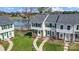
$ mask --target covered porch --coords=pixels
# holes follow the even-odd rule
[[[57,38],[59,39],[63,39],[64,41],[73,42],[77,39],[75,39],[75,34],[69,33],[63,33],[57,32]]]

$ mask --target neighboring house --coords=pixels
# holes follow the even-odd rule
[[[15,19],[14,21],[14,25],[16,30],[26,30],[30,29],[30,23],[28,22],[29,20],[21,18],[22,19]]]
[[[63,39],[66,41],[79,41],[79,14],[51,14],[47,16],[48,15],[42,15],[44,14],[40,15],[37,15],[31,19],[31,29],[32,29],[35,34],[36,32],[36,35],[40,36],[44,36],[45,34],[46,38],[48,36],[49,37],[54,36],[58,38]]]
[[[14,25],[11,19],[12,18],[10,18],[7,16],[0,16],[0,40],[4,40],[13,38],[14,36]]]

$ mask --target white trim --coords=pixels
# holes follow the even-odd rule
[[[42,24],[43,33],[43,37],[47,36],[46,35],[45,28],[45,22],[47,19],[49,15],[49,13],[44,20]]]

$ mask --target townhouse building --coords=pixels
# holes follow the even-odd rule
[[[51,14],[47,15],[45,14],[42,14],[34,16],[31,20],[31,28],[36,35],[36,36],[40,36],[40,37],[44,36],[45,37],[49,37],[53,36],[58,38],[61,39],[65,40],[66,41],[79,41],[79,14]]]

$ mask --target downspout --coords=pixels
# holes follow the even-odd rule
[[[43,37],[47,36],[46,35],[45,28],[45,22],[47,19],[49,15],[49,13],[44,20],[42,24],[43,33]]]

